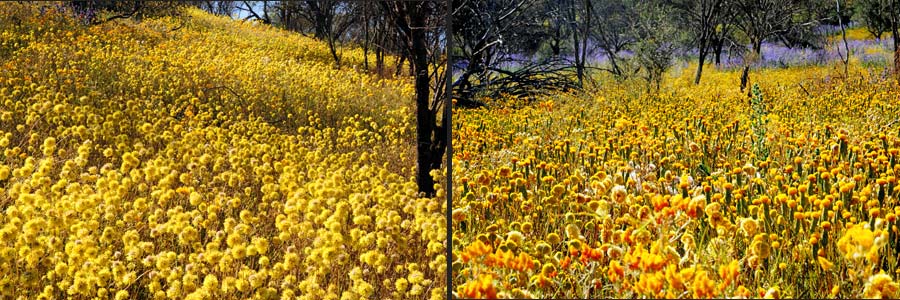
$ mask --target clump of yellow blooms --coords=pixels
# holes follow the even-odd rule
[[[412,85],[406,79],[380,80],[349,67],[334,69],[325,44],[261,24],[239,22],[186,8],[180,15],[140,20],[119,20],[87,27],[48,3],[24,4],[8,3],[0,7],[0,170],[0,299],[439,299],[444,295],[446,227],[441,199],[419,198],[413,177]],[[361,50],[345,49],[346,65],[361,65]]]
[[[528,103],[515,99],[487,99],[490,107],[454,111],[454,170],[454,290],[459,297],[610,298],[896,298],[900,273],[900,235],[897,221],[900,210],[900,99],[895,81],[874,69],[866,69],[854,60],[847,77],[842,67],[824,66],[754,70],[765,101],[766,131],[753,131],[751,102],[739,88],[739,70],[711,70],[700,85],[693,85],[690,64],[670,72],[660,93],[648,93],[635,82],[598,78],[602,84],[581,94],[556,94]],[[518,257],[531,257],[535,268],[508,268]],[[503,248],[502,264],[486,258]],[[754,148],[762,140],[769,156]]]

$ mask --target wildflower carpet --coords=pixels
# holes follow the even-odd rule
[[[412,177],[414,165],[412,86],[408,79],[382,80],[351,69],[362,65],[362,50],[341,49],[347,68],[334,70],[325,44],[264,25],[212,16],[195,9],[182,10],[179,15],[139,20],[118,20],[92,26],[84,25],[52,3],[25,4],[4,3],[0,8],[0,197],[0,299],[279,299],[440,298],[445,290],[443,200],[419,198]]]
[[[454,111],[454,160],[453,260],[454,293],[463,298],[717,298],[732,297],[897,298],[898,290],[900,240],[896,215],[900,214],[900,99],[895,81],[854,61],[847,76],[840,64],[757,70],[750,76],[757,82],[750,95],[739,90],[739,71],[715,70],[706,74],[701,85],[692,85],[690,72],[671,71],[658,94],[632,82],[601,81],[602,86],[578,95],[556,94],[526,105],[514,99],[496,99],[490,108],[462,109]]]

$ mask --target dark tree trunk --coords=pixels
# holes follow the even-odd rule
[[[384,76],[384,57],[383,52],[380,48],[376,48],[375,52],[376,58],[376,73],[380,76]]]
[[[579,34],[577,26],[573,24],[573,30],[572,34],[573,40],[573,45],[576,73],[577,78],[579,87],[583,87],[584,65],[580,58],[581,58],[580,53],[584,49],[581,49],[581,44],[579,38]],[[572,9],[575,9],[573,4]]]
[[[703,69],[705,62],[707,54],[706,50],[701,48],[700,52],[699,53],[698,64],[696,73],[694,81],[695,85],[699,84],[701,80]]]
[[[717,39],[715,43],[714,56],[714,63],[717,67],[721,65],[721,58],[724,46],[724,39]]]
[[[380,76],[385,76],[384,63],[384,47],[386,47],[385,42],[385,35],[387,32],[387,19],[380,20],[376,18],[375,43],[376,69],[376,73]]]
[[[363,45],[364,55],[364,68],[367,73],[369,70],[369,56],[368,58],[370,41],[369,36],[370,29],[369,6],[369,2],[366,2],[364,10],[364,14],[363,18],[364,24],[364,41]]]
[[[417,182],[420,193],[424,193],[426,197],[435,197],[434,180],[430,173],[431,170],[440,169],[444,149],[440,129],[436,124],[436,113],[430,109],[430,77],[428,69],[428,51],[426,43],[425,26],[425,17],[420,10],[415,8],[410,10],[411,56],[411,62],[414,66],[415,76],[417,131],[417,166]],[[414,6],[413,2],[406,2]]]
[[[263,1],[263,11],[264,23],[267,24],[271,24],[271,19],[268,13],[268,1]]]
[[[761,54],[761,45],[762,41],[761,40],[757,40],[753,42],[753,51],[756,55],[755,59],[757,60],[761,60],[762,59]]]
[[[741,77],[741,89],[742,93],[746,88],[749,83],[749,73],[751,65],[752,64],[761,59],[761,39],[754,39],[752,42],[752,50],[754,56],[748,61],[743,62],[745,65]]]
[[[900,83],[900,35],[900,30],[895,27],[892,32],[893,37],[894,63],[893,71],[899,85]]]
[[[559,26],[557,26],[554,37],[552,39],[550,46],[554,57],[559,57],[561,53],[561,49],[560,45],[561,41],[561,34]]]
[[[894,52],[894,61],[893,72],[898,84],[900,84],[900,27],[900,23],[900,17],[897,13],[896,1],[891,1],[889,8],[891,12],[890,23],[891,28],[892,32],[893,48]]]
[[[591,8],[590,1],[584,1],[583,4],[584,15],[582,17],[583,23],[580,27],[576,22],[577,11],[576,5],[572,4],[570,8],[573,10],[570,15],[573,26],[572,30],[573,34],[573,43],[576,72],[579,87],[584,87],[584,81],[586,62],[585,63],[586,58],[588,35],[588,31],[591,25],[590,22],[590,17],[592,13]]]
[[[698,63],[697,70],[695,75],[694,84],[697,85],[700,83],[702,75],[703,69],[708,53],[708,44],[706,38],[701,38],[698,56]]]
[[[616,56],[614,52],[610,49],[606,49],[608,59],[609,59],[611,66],[612,71],[611,73],[618,77],[622,75],[622,71],[617,62]]]
[[[399,77],[402,72],[402,69],[404,64],[406,60],[406,54],[403,54],[398,57],[396,66],[395,67],[395,71],[394,75],[395,77]]]
[[[327,38],[328,21],[323,8],[319,4],[319,0],[307,0],[306,2],[313,16],[314,28],[314,37],[319,40],[323,40]]]
[[[328,41],[329,49],[332,56],[334,60],[336,67],[340,68],[340,58],[337,53],[336,44],[336,42],[334,38],[329,36]]]
[[[435,197],[434,180],[430,173],[440,168],[446,147],[446,129],[436,124],[437,111],[431,109],[431,96],[430,92],[431,76],[428,69],[429,57],[429,51],[426,38],[426,2],[396,1],[392,7],[387,1],[381,1],[382,6],[389,10],[393,9],[395,25],[404,37],[405,55],[408,55],[415,79],[416,105],[416,134],[417,164],[416,179],[419,191],[426,197]],[[447,122],[449,117],[445,114],[443,122]]]
[[[749,73],[750,65],[748,64],[743,68],[740,80],[740,87],[742,93],[746,88],[749,81]]]
[[[898,30],[900,26],[900,21],[900,17],[897,13],[896,0],[894,0],[889,2],[889,8],[891,13],[890,22],[890,26],[892,31],[892,35],[894,55],[894,64],[893,69],[894,75],[899,85],[900,83],[900,35],[900,30]]]

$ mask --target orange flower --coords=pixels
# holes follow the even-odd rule
[[[654,296],[658,296],[663,289],[663,285],[665,276],[660,272],[656,272],[654,273],[643,273],[639,275],[639,280],[633,288],[636,293],[641,294]]]
[[[461,255],[463,262],[468,262],[474,258],[482,256],[486,254],[491,253],[492,247],[483,243],[479,240],[475,240],[475,241],[464,249]]]
[[[719,271],[719,275],[724,281],[722,286],[727,286],[731,284],[736,278],[739,273],[739,262],[736,260],[732,260],[729,264],[724,266],[720,266]]]
[[[493,279],[491,275],[487,274],[483,274],[475,281],[468,282],[458,287],[457,292],[461,297],[466,298],[495,299],[497,298],[497,291],[493,284]]]
[[[535,268],[533,259],[527,253],[521,253],[516,257],[511,250],[504,251],[497,249],[495,253],[488,254],[483,263],[487,266],[510,269],[522,272],[528,270],[532,270]]]
[[[715,285],[713,281],[709,279],[706,271],[699,271],[696,276],[695,279],[691,285],[691,289],[693,293],[694,298],[709,298],[714,297],[715,293]]]
[[[665,278],[669,285],[676,290],[683,290],[687,287],[685,282],[689,282],[692,278],[694,274],[695,268],[687,268],[680,271],[676,272],[677,266],[675,265],[669,265],[666,269],[665,274]]]
[[[571,256],[567,256],[560,262],[560,266],[562,269],[566,269],[571,263]]]
[[[620,263],[618,260],[614,260],[610,262],[608,272],[607,270],[607,275],[610,281],[612,282],[616,282],[621,279],[624,278],[624,268]]]

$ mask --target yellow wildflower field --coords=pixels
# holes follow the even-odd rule
[[[900,240],[897,217],[900,212],[900,94],[896,82],[879,71],[860,68],[855,60],[847,77],[841,65],[758,70],[750,77],[759,84],[750,92],[738,90],[740,71],[712,70],[695,86],[691,71],[672,70],[658,93],[647,93],[641,83],[608,81],[584,94],[555,94],[531,103],[499,98],[488,108],[454,110],[453,289],[458,297],[471,298],[764,298],[900,298]]]
[[[346,68],[333,69],[326,44],[265,25],[213,16],[196,9],[184,9],[180,15],[140,20],[120,20],[87,27],[48,3],[27,4],[3,3],[0,12],[0,180],[0,299],[403,299],[442,298],[445,288],[445,222],[441,199],[419,199],[414,179],[413,94],[411,79],[383,80],[361,72],[362,50],[342,49]]]

